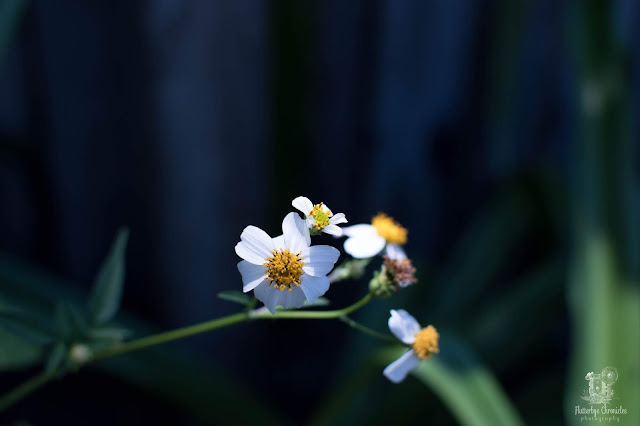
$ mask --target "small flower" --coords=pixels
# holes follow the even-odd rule
[[[336,225],[348,222],[343,213],[338,213],[334,215],[330,209],[323,203],[314,205],[307,197],[299,196],[292,201],[292,205],[305,215],[307,225],[311,231],[312,235],[316,235],[323,232],[337,237],[341,237],[343,233],[342,229]]]
[[[372,219],[372,224],[360,224],[351,226],[343,229],[345,235],[349,237],[344,244],[345,251],[355,258],[368,258],[376,255],[386,248],[385,254],[393,259],[406,258],[404,251],[400,246],[405,244],[407,240],[408,230],[395,221],[384,213],[380,213]]]
[[[403,355],[384,369],[383,373],[388,379],[394,383],[398,383],[404,380],[407,374],[419,366],[420,360],[426,360],[430,358],[432,354],[439,353],[438,343],[439,335],[435,328],[432,325],[422,328],[415,318],[404,310],[390,310],[391,315],[388,321],[389,328],[394,335],[404,343],[412,346],[412,349]]]
[[[297,214],[292,212],[285,217],[282,224],[283,235],[272,239],[265,231],[253,226],[246,227],[241,234],[241,241],[235,246],[235,251],[243,260],[238,263],[238,268],[242,276],[244,293],[254,290],[255,297],[264,303],[271,313],[275,313],[276,307],[281,304],[284,308],[301,307],[306,299],[312,304],[329,289],[330,284],[327,276],[339,258],[340,252],[333,247],[324,245],[318,246],[310,246],[310,234],[305,222]]]

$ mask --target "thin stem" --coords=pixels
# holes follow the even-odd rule
[[[368,294],[357,302],[343,309],[331,311],[278,311],[274,314],[260,309],[247,312],[243,312],[201,323],[153,335],[145,337],[116,346],[94,354],[91,360],[98,360],[160,344],[180,339],[249,320],[268,319],[326,319],[337,318],[350,313],[360,308],[369,302],[372,298],[372,294]]]
[[[397,342],[397,339],[389,335],[381,333],[363,325],[348,317],[346,315],[339,317],[339,320],[345,323],[351,327],[357,330],[374,337],[384,340],[393,342]]]
[[[91,362],[115,356],[172,341],[250,320],[275,319],[330,319],[341,318],[359,309],[368,303],[374,297],[370,293],[350,306],[339,310],[327,311],[276,311],[274,315],[262,308],[235,314],[197,324],[137,339],[93,354]],[[47,383],[54,377],[52,374],[42,373],[33,377],[0,398],[0,413],[4,410]]]
[[[206,332],[248,320],[250,315],[247,311],[236,314],[193,325],[137,339],[96,353],[92,356],[92,361],[103,359],[129,352],[138,350],[152,346]]]
[[[18,402],[28,395],[34,392],[46,384],[54,378],[54,375],[46,372],[42,372],[37,375],[30,378],[0,398],[0,413],[12,405]]]
[[[331,319],[340,318],[341,316],[349,314],[359,309],[368,303],[373,297],[371,293],[369,293],[361,299],[353,304],[345,308],[339,310],[327,311],[276,311],[276,313],[272,315],[267,311],[257,310],[250,313],[250,318],[254,319]]]

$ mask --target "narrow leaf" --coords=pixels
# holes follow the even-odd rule
[[[67,347],[65,343],[59,342],[54,347],[46,362],[45,371],[50,374],[56,372],[65,360],[67,353]]]
[[[440,346],[440,354],[433,357],[427,361],[421,362],[419,367],[411,374],[435,393],[449,409],[456,418],[460,424],[493,426],[500,425],[522,425],[523,423],[514,407],[495,377],[480,361],[473,352],[471,348],[458,339],[446,333],[441,333]],[[387,349],[381,359],[386,365],[404,353],[406,348],[391,350]]]
[[[0,324],[9,331],[13,332],[18,335],[39,345],[44,345],[52,342],[55,336],[55,332],[32,316],[27,313],[20,310],[7,307],[0,307]]]
[[[55,314],[55,324],[57,333],[60,338],[65,341],[69,341],[73,338],[74,332],[74,322],[71,317],[71,313],[67,306],[67,303],[59,301],[56,305]]]
[[[102,324],[112,319],[119,309],[121,301],[125,270],[125,252],[129,233],[127,229],[123,228],[118,233],[113,243],[109,253],[103,262],[95,279],[92,293],[89,304],[93,324]]]
[[[25,368],[33,365],[40,361],[43,349],[42,345],[38,345],[25,338],[15,334],[7,330],[2,326],[0,326],[0,371],[15,369]]]

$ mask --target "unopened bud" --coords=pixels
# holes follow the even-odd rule
[[[82,365],[86,363],[91,360],[92,356],[92,352],[89,347],[83,344],[74,344],[69,351],[69,358],[72,363],[76,365]]]

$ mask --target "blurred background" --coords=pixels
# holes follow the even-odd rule
[[[423,324],[432,323],[444,334],[439,361],[460,378],[476,370],[492,373],[526,424],[580,423],[573,410],[588,385],[583,376],[611,364],[619,370],[616,404],[630,409],[621,423],[639,424],[640,249],[639,122],[640,5],[633,1],[490,1],[466,2],[406,1],[301,2],[113,1],[108,2],[0,0],[0,303],[50,316],[58,299],[83,305],[94,277],[119,226],[130,227],[122,313],[116,319],[139,336],[233,313],[240,307],[215,297],[220,291],[242,289],[234,247],[243,228],[251,223],[276,236],[294,198],[301,194],[346,214],[350,224],[364,223],[381,210],[409,228],[408,253],[417,267],[420,283],[389,299],[375,301],[353,317],[384,333],[390,308],[406,308]],[[325,424],[449,424],[462,421],[438,391],[411,377],[399,386],[387,382],[374,355],[384,344],[335,321],[282,321],[242,324],[102,362],[57,381],[2,414],[1,424]],[[49,351],[0,326],[0,393],[38,372]],[[348,305],[368,291],[365,280],[335,283],[326,295],[334,309]],[[455,336],[463,345],[448,345],[445,336]],[[342,242],[323,237],[325,243],[342,246]]]

